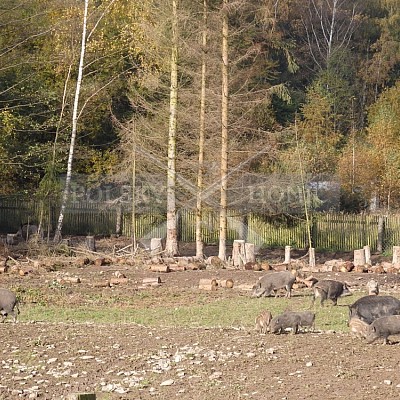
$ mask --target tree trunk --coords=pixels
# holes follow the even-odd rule
[[[72,164],[74,152],[77,129],[78,113],[78,108],[79,98],[82,80],[84,59],[85,55],[86,45],[87,17],[89,0],[85,0],[84,7],[84,13],[82,33],[81,48],[80,58],[78,70],[78,74],[73,108],[72,125],[71,139],[68,158],[66,179],[65,186],[63,193],[61,206],[56,230],[54,238],[54,242],[58,243],[61,239],[61,235],[65,211],[70,192],[70,187],[72,172]]]
[[[173,256],[178,254],[177,233],[176,210],[176,138],[177,116],[178,79],[178,44],[177,21],[178,17],[177,12],[177,0],[172,0],[172,38],[171,61],[170,105],[169,129],[168,148],[167,185],[167,233],[165,251],[167,256]]]
[[[136,195],[135,197],[136,189],[136,125],[135,121],[133,121],[132,144],[132,197],[131,206],[132,210],[131,219],[131,235],[132,245],[131,254],[134,255],[136,251],[137,246],[136,235]]]
[[[221,177],[220,216],[219,237],[219,258],[224,261],[226,260],[227,219],[227,192],[228,152],[228,69],[228,0],[224,0],[223,3],[222,40],[222,88],[221,111],[221,120],[222,124],[221,139],[221,165],[220,169]]]
[[[200,109],[199,145],[198,169],[197,184],[196,218],[196,258],[203,258],[204,256],[203,250],[204,246],[202,232],[202,198],[204,163],[205,123],[205,110],[206,88],[206,56],[207,34],[207,0],[204,0],[203,5],[203,22],[202,45],[202,59],[201,82]]]
[[[396,264],[400,264],[400,246],[393,246],[392,263],[398,265]]]
[[[384,229],[384,220],[383,216],[380,215],[378,219],[378,228],[377,247],[377,251],[378,253],[382,253],[383,251],[383,247]]]

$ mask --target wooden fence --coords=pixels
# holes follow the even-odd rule
[[[318,250],[349,251],[369,245],[372,251],[376,251],[378,247],[378,230],[379,220],[384,223],[381,240],[383,249],[390,251],[393,245],[400,245],[400,215],[383,216],[362,214],[316,213],[311,215],[313,246]],[[228,211],[228,242],[241,238],[262,247],[281,247],[288,245],[298,248],[306,248],[308,244],[306,221],[302,215],[292,216],[285,215],[267,216],[253,214],[243,215],[234,211]],[[104,204],[89,202],[75,202],[68,206],[64,218],[63,235],[108,235],[116,233],[116,226],[120,225],[122,234],[130,237],[132,228],[131,213],[108,207]],[[37,202],[18,198],[0,197],[0,233],[15,233],[21,223],[29,222],[34,223],[38,221],[40,211]],[[150,210],[135,216],[135,234],[138,239],[149,239],[153,237],[166,237],[166,215],[160,211]],[[177,212],[179,241],[195,242],[195,211],[182,209]],[[205,209],[202,220],[202,231],[205,244],[218,243],[219,229],[219,212]],[[55,228],[58,216],[58,209],[54,208],[49,211],[50,225]]]

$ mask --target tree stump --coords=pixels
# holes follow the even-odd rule
[[[285,246],[285,255],[284,262],[285,264],[289,264],[291,261],[291,246]]]
[[[245,258],[246,262],[249,262],[254,263],[255,261],[255,245],[252,243],[245,243]]]
[[[152,256],[158,255],[162,253],[162,238],[152,238],[150,244],[150,252]]]
[[[86,245],[89,250],[95,252],[96,250],[95,237],[93,236],[86,236]]]
[[[310,246],[309,251],[309,266],[312,268],[314,268],[316,264],[315,261],[315,248],[311,248]]]
[[[17,234],[7,234],[6,241],[7,245],[14,245],[18,244],[18,239]]]
[[[393,264],[395,265],[400,264],[400,246],[393,246],[393,250],[392,263]]]
[[[353,262],[354,266],[366,265],[365,249],[363,248],[364,249],[360,249],[354,250],[354,260]]]
[[[245,242],[244,240],[234,240],[233,244],[232,255],[233,265],[241,267],[242,266],[246,263]]]
[[[372,265],[371,260],[371,252],[370,247],[371,246],[367,245],[363,247],[365,254],[365,258],[366,264],[371,265]]]

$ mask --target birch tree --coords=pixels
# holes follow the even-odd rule
[[[227,222],[227,190],[228,168],[228,98],[229,94],[228,77],[228,35],[229,31],[228,24],[228,0],[223,0],[222,21],[222,50],[221,54],[222,58],[221,68],[222,74],[221,103],[221,154],[220,167],[221,183],[219,229],[219,252],[218,256],[222,260],[226,259]]]
[[[65,185],[63,192],[61,206],[54,238],[54,242],[58,243],[61,239],[61,235],[64,217],[65,212],[70,192],[71,179],[72,175],[72,165],[74,153],[77,130],[79,97],[81,88],[86,45],[87,31],[87,21],[89,0],[85,0],[82,30],[81,48],[75,94],[73,107],[72,124],[71,138],[69,150],[69,154],[67,164],[67,169]]]
[[[172,0],[172,35],[171,58],[170,67],[171,65],[170,98],[169,130],[168,135],[168,154],[167,177],[167,233],[165,249],[166,254],[172,256],[178,254],[177,230],[176,211],[176,141],[177,119],[178,97],[178,23],[177,0]]]
[[[310,52],[315,63],[321,69],[326,68],[334,54],[349,45],[352,35],[356,26],[356,2],[352,1],[349,8],[348,0],[310,0],[307,12],[309,14],[304,16],[303,22],[305,26],[308,44]]]

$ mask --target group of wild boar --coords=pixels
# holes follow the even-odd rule
[[[390,335],[400,334],[400,300],[392,296],[380,296],[377,283],[373,281],[367,286],[369,294],[359,299],[349,306],[349,320],[348,324],[351,332],[359,337],[366,339],[369,344],[378,339],[383,339],[383,343],[386,344]],[[274,317],[266,310],[256,317],[256,329],[263,333],[269,332],[277,334],[282,333],[287,329],[291,329],[292,333],[296,334],[300,328],[309,328],[314,331],[315,325],[315,314],[311,311],[287,311]],[[293,285],[297,277],[289,271],[267,273],[254,285],[252,297],[269,296],[273,293],[277,297],[279,290],[286,289],[285,297],[290,298]],[[352,295],[345,283],[330,279],[313,282],[312,288],[313,292],[312,301],[314,305],[316,298],[320,298],[321,307],[326,300],[331,300],[333,305],[337,305],[338,297]],[[19,312],[18,300],[14,292],[0,287],[0,311],[3,323],[8,316],[12,316],[16,323]]]
[[[383,343],[387,344],[388,336],[400,334],[400,300],[392,296],[379,296],[379,285],[373,280],[367,284],[368,295],[362,297],[349,306],[349,319],[348,324],[351,333],[361,338],[365,338],[368,343],[372,343],[378,339],[383,339]],[[262,333],[268,332],[278,334],[290,329],[294,335],[301,328],[309,328],[314,331],[315,325],[315,314],[311,311],[286,311],[274,317],[269,311],[265,310],[255,320],[255,329]],[[276,297],[281,289],[285,289],[285,297],[290,298],[293,284],[297,278],[289,271],[268,273],[257,281],[253,288],[252,297],[269,296],[273,293]],[[312,305],[318,297],[322,307],[326,300],[331,300],[333,305],[337,305],[338,297],[352,295],[346,283],[330,279],[313,282],[312,288],[313,292],[312,299]]]

